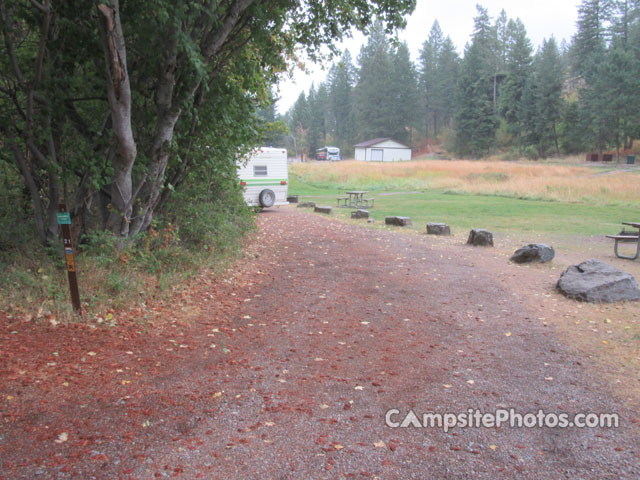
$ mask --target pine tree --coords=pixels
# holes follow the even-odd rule
[[[362,140],[377,137],[389,137],[394,127],[390,121],[390,112],[394,111],[393,72],[393,68],[389,43],[381,23],[377,22],[373,28],[366,45],[362,47],[358,58],[359,68],[358,82],[355,88],[355,96],[356,104],[355,113],[357,129],[357,138]]]
[[[292,136],[293,144],[293,148],[296,154],[309,151],[309,140],[308,136],[311,123],[311,116],[308,99],[304,92],[301,93],[288,114],[290,118],[289,127]]]
[[[393,103],[389,118],[389,135],[399,141],[410,145],[412,138],[412,131],[418,125],[419,111],[419,98],[416,69],[410,58],[408,46],[404,43],[400,43],[394,52],[392,52],[392,80],[391,87]]]
[[[602,135],[601,141],[615,148],[618,156],[620,148],[627,144],[627,139],[638,134],[637,106],[640,101],[640,87],[638,62],[631,51],[625,47],[624,38],[616,39],[606,53],[605,57],[599,67],[599,72],[592,88],[592,93],[597,94],[597,98],[592,98],[590,104],[600,106],[598,125]]]
[[[438,60],[438,70],[436,78],[436,93],[434,99],[434,107],[437,113],[434,125],[434,131],[436,135],[439,134],[441,126],[449,125],[453,117],[455,103],[456,81],[460,63],[460,59],[453,42],[450,37],[446,36]]]
[[[564,73],[562,69],[562,59],[554,37],[544,41],[535,63],[535,79],[538,93],[537,97],[536,114],[538,118],[537,123],[538,151],[541,156],[546,156],[549,150],[553,149],[558,156],[560,154],[558,136],[558,124],[562,116]]]
[[[309,92],[308,99],[310,116],[310,120],[308,138],[308,154],[313,157],[318,149],[325,146],[327,131],[327,112],[328,94],[326,84],[322,81],[317,89],[312,85]]]
[[[455,87],[459,62],[459,58],[454,45],[450,38],[444,36],[436,19],[431,29],[428,39],[424,42],[419,59],[420,70],[419,79],[419,87],[424,130],[428,138],[430,129],[434,137],[438,135],[441,126],[449,123],[453,114]]]
[[[495,73],[496,68],[495,59],[495,30],[490,24],[490,20],[486,9],[477,6],[478,14],[474,20],[474,32],[471,44],[466,47],[457,85],[455,122],[456,128],[456,148],[460,154],[477,157],[487,154],[493,146],[498,123],[495,108]]]
[[[532,54],[531,41],[527,38],[526,29],[519,19],[515,21],[509,20],[506,30],[506,44],[507,48],[505,65],[506,77],[501,90],[500,103],[500,112],[507,123],[509,133],[515,137],[517,145],[522,153],[522,135],[524,130],[523,97],[526,84],[531,74]]]
[[[430,31],[429,38],[424,42],[420,52],[419,63],[420,67],[419,84],[424,130],[427,137],[429,136],[429,130],[433,125],[433,134],[436,135],[437,115],[436,102],[438,82],[438,61],[443,45],[443,34],[438,21],[435,20]]]
[[[607,28],[611,21],[614,4],[613,0],[583,0],[578,10],[578,31],[574,39],[572,55],[574,73],[582,77],[589,82],[599,62],[602,58],[607,45],[609,34]]]
[[[328,82],[329,86],[330,132],[335,141],[336,145],[345,153],[350,153],[354,141],[355,123],[353,108],[353,91],[356,78],[356,74],[349,50],[345,50],[339,62],[333,65],[330,71]]]
[[[510,47],[510,42],[512,41],[513,35],[511,31],[510,22],[504,9],[502,9],[495,23],[496,39],[496,72],[504,72],[506,69]]]
[[[611,32],[608,28],[612,21],[612,15],[614,4],[613,0],[583,0],[579,8],[578,31],[575,37],[572,50],[573,68],[574,73],[582,79],[582,85],[579,91],[581,121],[585,129],[590,132],[593,139],[592,144],[601,152],[606,148],[607,138],[607,123],[600,110],[603,106],[602,101],[608,95],[604,90],[606,83],[600,76],[604,73],[603,65]]]

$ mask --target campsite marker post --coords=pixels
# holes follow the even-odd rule
[[[69,285],[72,303],[74,310],[79,314],[81,314],[81,305],[78,286],[75,264],[70,225],[71,227],[71,221],[70,214],[67,210],[65,204],[59,204],[59,211],[57,214],[57,219],[61,229],[67,268]]]

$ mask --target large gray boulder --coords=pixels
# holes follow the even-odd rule
[[[562,274],[557,284],[557,288],[566,296],[578,300],[594,303],[608,303],[620,301],[640,300],[640,289],[634,277],[627,273],[619,270],[612,266],[594,259],[591,259],[580,264],[571,266]]]
[[[302,203],[298,203],[297,208],[314,208],[316,207],[316,203],[314,202],[300,202]]]
[[[402,226],[407,226],[412,225],[412,221],[411,221],[410,217],[396,216],[387,216],[385,219],[385,224],[389,225]]]
[[[493,246],[493,236],[491,232],[485,229],[472,229],[470,232],[467,243],[468,244],[476,246]]]
[[[554,258],[555,254],[553,247],[545,244],[529,244],[517,250],[510,259],[512,261],[519,264],[536,262],[543,263],[549,262]]]
[[[426,229],[427,227],[427,234],[438,235],[444,235],[448,236],[451,235],[451,231],[449,225],[442,223],[428,223]]]

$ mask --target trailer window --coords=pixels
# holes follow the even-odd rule
[[[254,165],[254,176],[267,176],[267,166],[260,166]]]

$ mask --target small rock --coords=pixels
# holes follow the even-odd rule
[[[444,223],[427,223],[427,234],[440,235],[444,235],[448,236],[451,235],[450,227]]]
[[[358,209],[357,211],[351,212],[351,218],[354,219],[367,219],[371,216],[370,215],[369,211],[364,209]]]
[[[318,213],[331,214],[332,212],[332,207],[330,206],[315,206],[314,211],[314,212]]]
[[[290,203],[298,203],[298,196],[296,195],[292,195],[294,196],[289,196],[287,197],[287,201]]]
[[[467,243],[476,246],[493,246],[493,236],[491,232],[485,229],[472,229],[470,232]]]
[[[367,223],[375,223],[375,219],[369,218],[367,221]]]
[[[557,284],[559,291],[569,298],[594,303],[610,303],[620,301],[627,301],[640,300],[640,289],[634,277],[630,274],[619,270],[612,266],[597,260],[591,259],[580,264],[571,266],[562,274]]]
[[[389,216],[385,218],[385,224],[389,225],[402,226],[407,226],[412,225],[412,221],[411,221],[410,217],[395,216]]]
[[[551,261],[555,255],[555,251],[551,246],[544,244],[529,244],[517,250],[510,259],[512,261],[519,264],[526,263],[531,263],[535,262],[544,263]]]
[[[316,203],[314,202],[301,202],[303,203],[298,203],[297,208],[314,208],[316,207]]]

